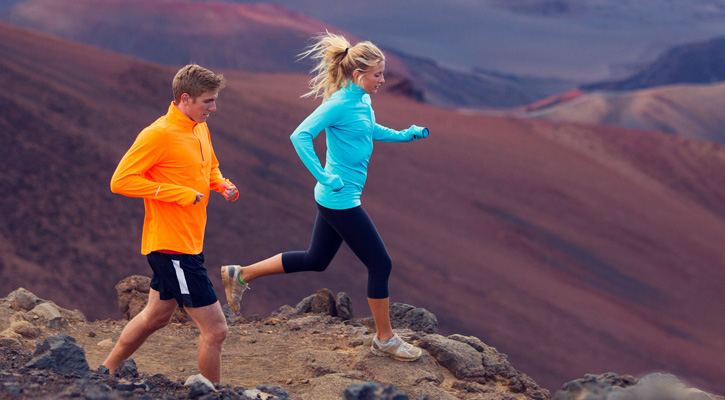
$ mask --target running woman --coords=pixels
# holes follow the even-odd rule
[[[388,282],[392,266],[392,261],[374,224],[361,205],[360,197],[366,180],[369,160],[373,150],[373,141],[406,142],[428,137],[428,129],[413,125],[408,129],[397,131],[377,124],[371,105],[370,95],[375,94],[384,82],[385,56],[378,47],[367,41],[351,46],[345,37],[328,33],[317,38],[317,42],[300,55],[317,61],[310,84],[310,91],[302,97],[323,97],[323,103],[298,126],[291,136],[291,140],[301,160],[317,181],[314,192],[317,205],[317,214],[309,250],[284,252],[250,266],[228,265],[220,268],[229,307],[237,313],[243,292],[249,288],[248,283],[262,276],[307,271],[325,271],[344,241],[368,269],[367,293],[368,301],[376,326],[376,335],[371,346],[372,353],[402,361],[415,361],[421,356],[421,350],[404,341],[394,332],[390,322]],[[314,150],[313,141],[322,130],[326,131],[326,161],[324,169]]]

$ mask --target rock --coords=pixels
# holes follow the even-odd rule
[[[31,292],[21,287],[14,291],[9,294],[6,298],[9,301],[11,309],[18,311],[29,311],[43,301],[39,299]]]
[[[332,292],[328,288],[323,288],[316,293],[312,299],[310,306],[312,313],[325,314],[329,315],[334,317],[337,316],[336,303],[335,298]]]
[[[118,366],[114,372],[114,376],[124,378],[134,378],[138,377],[138,371],[137,366],[135,362],[132,358],[128,358],[130,359],[125,360]]]
[[[23,390],[21,385],[16,382],[4,382],[2,385],[2,391],[0,391],[9,395],[18,395],[22,394]]]
[[[310,295],[302,300],[297,304],[293,310],[293,314],[291,315],[299,315],[307,313],[312,312],[312,302],[315,296],[316,295]]]
[[[365,341],[365,345],[360,348],[357,353],[355,362],[352,364],[352,368],[357,371],[367,374],[359,380],[371,380],[388,379],[385,377],[395,377],[395,384],[400,386],[411,387],[415,386],[420,387],[425,383],[429,383],[435,385],[440,385],[444,380],[444,375],[443,371],[430,354],[423,352],[420,358],[414,362],[399,362],[387,357],[378,357],[373,355],[370,351],[370,346],[374,337],[371,335]],[[402,338],[408,341],[404,331],[400,331],[399,334]]]
[[[16,333],[9,330],[7,330],[0,333],[0,348],[5,348],[15,350],[23,350],[23,344],[21,340],[21,336]]]
[[[75,374],[86,375],[90,373],[90,368],[86,360],[83,348],[76,344],[75,339],[63,333],[61,333],[47,338],[36,346],[36,350],[32,358],[25,366],[29,368],[46,369],[68,374]]]
[[[288,305],[284,305],[272,312],[270,316],[273,317],[289,318],[293,314],[295,310],[292,306]]]
[[[34,325],[26,321],[16,321],[11,324],[10,328],[11,330],[25,338],[32,339],[37,338],[41,333],[40,329]]]
[[[142,393],[146,392],[151,391],[154,387],[153,383],[149,382],[148,380],[144,380],[140,381],[130,382],[126,380],[122,380],[116,387],[117,390],[122,391],[138,393]]]
[[[435,334],[424,336],[420,341],[420,347],[428,351],[440,364],[446,368],[458,379],[469,379],[485,383],[486,370],[483,365],[481,354],[474,348],[467,344]]]
[[[270,317],[283,318],[288,318],[309,313],[323,314],[338,317],[344,320],[352,320],[353,316],[352,311],[352,304],[347,294],[340,292],[336,298],[329,289],[321,289],[320,291],[303,299],[294,307],[287,305],[283,305],[272,313]]]
[[[61,327],[62,317],[59,309],[54,305],[47,302],[39,304],[30,311],[30,314],[38,316],[41,319],[46,322],[47,326],[52,329],[60,329]]]
[[[403,328],[425,333],[434,334],[438,332],[438,322],[436,316],[423,308],[418,308],[403,303],[393,302],[390,305],[390,317],[393,328],[398,329]]]
[[[112,348],[115,344],[111,339],[106,339],[99,341],[96,346],[108,348]]]
[[[272,313],[271,316],[273,317],[290,318],[290,317],[312,312],[312,302],[316,295],[313,294],[305,298],[298,303],[294,308],[288,305],[284,305]]]
[[[150,290],[150,284],[151,278],[146,276],[134,275],[121,280],[115,287],[118,294],[118,306],[125,319],[130,320],[144,308],[148,300],[148,294]]]
[[[74,382],[62,392],[63,398],[81,398],[89,400],[111,400],[122,399],[122,397],[106,384],[85,379],[81,379]]]
[[[146,276],[134,275],[123,279],[117,283],[115,287],[118,295],[118,306],[125,319],[129,321],[144,309],[148,301],[148,295],[150,291],[150,286],[151,278]],[[188,321],[188,315],[181,309],[177,309],[172,317],[171,322],[184,323]]]
[[[190,397],[195,398],[203,396],[213,391],[216,391],[214,384],[201,374],[199,374],[188,377],[184,385],[190,387]]]
[[[627,375],[621,376],[615,373],[608,373],[599,375],[588,374],[582,378],[564,384],[560,390],[556,392],[554,400],[571,400],[576,399],[599,400],[711,400],[722,397],[717,397],[696,389],[688,388],[675,376],[670,374],[654,373],[638,379]]]
[[[343,400],[408,400],[409,398],[406,393],[401,392],[393,386],[384,387],[373,381],[360,384],[354,384],[346,388],[343,394]]]
[[[486,369],[488,377],[494,379],[498,377],[499,378],[509,379],[517,374],[517,372],[509,363],[505,354],[500,353],[493,347],[487,345],[477,338],[475,337],[455,334],[448,336],[448,338],[454,340],[467,344],[475,349],[482,354],[482,359],[483,365]]]
[[[337,311],[337,316],[345,321],[349,320],[353,320],[353,311],[351,299],[349,297],[345,292],[339,292],[336,297],[335,304]]]
[[[290,398],[289,394],[282,388],[278,386],[272,385],[259,385],[255,388],[261,391],[261,392],[276,396],[276,400],[289,400]]]

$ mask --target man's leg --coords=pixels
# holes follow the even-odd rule
[[[145,308],[128,323],[122,332],[120,338],[103,364],[113,374],[118,366],[138,349],[152,333],[165,326],[169,323],[177,306],[176,300],[160,300],[159,292],[153,289],[150,289],[148,302]]]
[[[228,334],[228,327],[219,302],[218,301],[208,306],[192,308],[190,307],[185,307],[187,314],[193,319],[200,331],[198,347],[198,365],[201,374],[212,382],[217,383],[221,382],[221,359],[222,345]]]

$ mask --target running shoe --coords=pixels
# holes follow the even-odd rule
[[[250,289],[249,285],[240,281],[239,276],[241,272],[241,266],[237,265],[227,265],[221,267],[221,275],[225,290],[227,302],[230,308],[234,313],[238,313],[240,308],[240,303],[243,293],[248,289]]]
[[[379,356],[390,357],[396,360],[405,362],[414,361],[420,358],[422,351],[421,349],[406,342],[395,333],[394,337],[384,344],[378,339],[376,334],[374,338],[371,347],[371,351],[374,355]]]

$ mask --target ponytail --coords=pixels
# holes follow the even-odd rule
[[[318,62],[311,72],[315,75],[309,82],[310,91],[300,97],[322,97],[325,102],[334,92],[348,85],[353,78],[353,71],[361,71],[361,77],[380,62],[385,60],[385,56],[377,46],[367,41],[358,43],[352,47],[347,39],[342,36],[328,32],[317,37],[315,43],[299,55],[300,59],[307,57]]]

